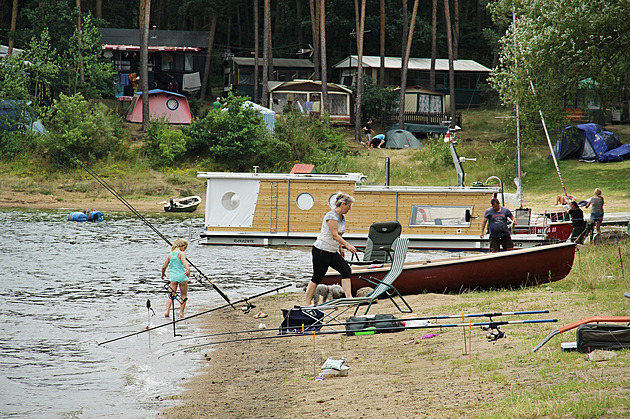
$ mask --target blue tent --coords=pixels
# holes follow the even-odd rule
[[[558,159],[578,158],[581,161],[598,161],[603,162],[623,160],[624,157],[628,157],[630,150],[630,145],[622,145],[616,135],[609,131],[605,131],[601,126],[593,123],[589,123],[566,127],[564,131],[553,148],[554,153]]]

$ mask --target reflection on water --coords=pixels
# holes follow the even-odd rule
[[[0,268],[4,293],[0,314],[0,416],[40,418],[72,416],[141,418],[154,416],[157,411],[171,405],[165,398],[180,391],[176,385],[196,372],[198,355],[184,353],[158,360],[158,356],[164,353],[162,343],[173,340],[173,328],[169,326],[101,346],[97,343],[168,322],[162,316],[166,301],[159,270],[170,248],[161,238],[141,221],[127,213],[106,213],[103,223],[67,222],[67,210],[0,210],[3,241],[0,247]],[[305,248],[277,248],[202,246],[197,241],[203,226],[203,218],[199,215],[157,214],[146,218],[172,242],[176,237],[184,237],[192,241],[186,253],[190,260],[234,301],[275,287],[308,279],[311,273],[310,252]],[[225,303],[223,299],[207,285],[191,280],[187,310],[188,315]],[[189,337],[196,333],[196,321],[177,322],[177,332]],[[426,258],[428,254],[410,253],[410,259]],[[147,308],[147,300],[151,301],[155,316]]]

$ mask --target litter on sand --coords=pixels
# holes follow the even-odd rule
[[[435,334],[434,333],[430,334],[426,334],[418,338],[404,343],[404,345],[407,345],[412,343],[416,343],[421,340],[426,339],[428,339],[439,336],[439,334]]]

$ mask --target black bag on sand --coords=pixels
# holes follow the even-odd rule
[[[396,332],[404,330],[402,321],[389,314],[375,314],[377,315],[354,316],[349,318],[346,322],[346,334],[350,336],[358,333],[366,334],[366,328],[373,333]]]
[[[291,309],[281,309],[283,317],[283,320],[278,330],[278,334],[302,334],[302,325],[304,325],[304,331],[306,332],[319,331],[322,325],[321,319],[325,316],[322,311],[315,309],[301,309],[296,307]]]
[[[576,336],[577,350],[585,354],[597,349],[606,350],[630,348],[630,327],[612,324],[584,324],[577,327]]]

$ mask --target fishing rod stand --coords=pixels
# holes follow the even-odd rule
[[[164,287],[167,291],[172,302],[171,304],[172,308],[173,322],[173,331],[174,337],[182,337],[182,335],[176,333],[175,308],[175,301],[180,302],[178,303],[182,304],[184,303],[184,299],[182,299],[180,295],[174,290],[170,287],[170,283],[165,283]]]

